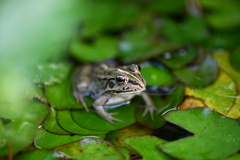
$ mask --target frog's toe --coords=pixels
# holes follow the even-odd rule
[[[117,113],[108,113],[110,114],[106,117],[105,118],[105,119],[114,125],[116,125],[113,121],[123,122],[121,123],[125,122],[124,121],[117,119],[111,116],[114,115],[119,114]]]
[[[154,120],[154,111],[158,111],[157,112],[159,111],[154,107],[146,107],[142,116],[143,118],[149,111],[151,118],[151,120]]]

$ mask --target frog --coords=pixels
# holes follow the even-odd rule
[[[144,117],[149,111],[152,121],[153,117],[154,111],[158,111],[146,91],[146,82],[140,72],[141,68],[139,65],[135,64],[126,65],[113,67],[103,63],[103,64],[94,65],[92,64],[86,64],[76,71],[73,77],[72,86],[73,90],[73,94],[77,102],[82,104],[87,112],[90,112],[85,102],[84,97],[89,94],[94,100],[92,105],[98,115],[102,118],[115,125],[115,121],[124,122],[124,121],[115,118],[112,116],[119,113],[108,113],[104,106],[109,106],[120,105],[130,101],[136,96],[141,96],[145,103],[145,109],[143,115]]]

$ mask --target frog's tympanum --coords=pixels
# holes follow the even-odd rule
[[[82,103],[86,110],[88,111],[87,107],[84,100],[84,96],[88,94],[92,96],[94,100],[93,106],[99,116],[115,125],[114,121],[124,122],[121,120],[117,119],[111,116],[118,113],[109,113],[105,110],[103,106],[111,106],[123,103],[131,100],[134,96],[138,95],[142,96],[143,100],[145,101],[146,107],[143,116],[149,111],[151,116],[153,120],[153,114],[154,110],[157,110],[153,104],[151,100],[145,91],[146,87],[146,83],[144,79],[140,73],[140,68],[137,64],[132,64],[127,66],[115,67],[117,68],[107,66],[106,64],[102,64],[97,66],[93,65],[86,65],[79,69],[74,76],[73,81],[73,92],[75,97],[77,101]]]

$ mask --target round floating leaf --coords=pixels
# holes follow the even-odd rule
[[[218,79],[210,86],[205,88],[200,89],[198,88],[192,88],[186,87],[186,91],[185,94],[187,95],[196,97],[202,99],[206,105],[208,107],[224,115],[226,115],[230,112],[235,101],[236,93],[236,85],[233,80],[229,75],[222,71],[220,71]]]
[[[240,154],[236,154],[234,155],[233,155],[223,159],[221,160],[235,160],[240,159]]]
[[[169,50],[179,47],[180,46],[174,43],[161,42],[159,38],[155,35],[153,30],[151,27],[147,26],[147,27],[138,28],[130,32],[126,33],[122,40],[119,44],[120,53],[120,59],[124,62],[132,62],[145,59],[161,53],[163,53]]]
[[[77,102],[73,95],[71,79],[70,77],[69,77],[62,81],[62,83],[51,86],[46,86],[45,91],[46,96],[50,104],[54,106],[57,109],[80,109],[84,108],[82,104]],[[87,106],[91,106],[91,105],[93,101],[90,97],[86,97],[84,98]]]
[[[207,108],[197,108],[193,109],[185,110],[180,110],[171,112],[163,117],[170,122],[180,126],[189,131],[195,134],[194,136],[162,144],[160,144],[160,147],[163,151],[172,156],[180,159],[189,160],[196,159],[194,160],[213,159],[220,159],[238,152],[240,148],[240,139],[239,135],[240,131],[240,127],[238,122],[232,119],[223,116]],[[218,147],[223,146],[225,147]]]
[[[48,149],[65,144],[81,139],[86,138],[91,138],[104,139],[105,135],[106,134],[98,135],[64,135],[54,134],[47,131],[42,128],[39,128],[37,131],[37,133],[35,135],[34,143],[37,148],[44,149]]]
[[[172,160],[174,159],[170,157],[161,151],[156,147],[160,144],[162,144],[166,142],[166,141],[153,136],[149,136],[145,135],[147,136],[132,136],[124,139],[124,142],[134,149],[134,150],[138,151],[143,158],[141,159],[144,160]]]
[[[150,115],[150,114],[143,116],[144,110],[143,108],[138,108],[136,112],[136,117],[138,122],[143,125],[148,126],[148,127],[153,129],[158,128],[164,125],[165,124],[165,120],[162,117],[162,115],[169,111],[177,109],[177,108],[181,102],[184,96],[184,89],[183,85],[179,84],[177,84],[175,89],[171,92],[173,93],[169,93],[169,95],[165,95],[161,97],[160,95],[155,96],[151,96],[151,100],[152,100],[155,106],[158,110],[158,112],[154,112],[154,119],[153,121]]]
[[[56,116],[57,116],[57,111],[53,108],[52,107],[48,116],[45,120],[43,124],[42,125],[43,128],[50,132],[57,134],[70,135],[71,133],[65,130],[58,124]]]
[[[218,70],[218,66],[216,62],[210,55],[206,55],[206,56],[202,63],[197,66],[192,66],[188,68],[184,68],[176,70],[173,71],[173,72],[176,76],[178,78],[183,82],[190,86],[198,87],[202,87],[206,86],[210,84],[217,78]]]
[[[107,132],[123,128],[135,122],[134,113],[138,101],[136,99],[133,101],[128,105],[126,105],[112,109],[110,109],[106,112],[111,113],[118,113],[117,115],[113,115],[114,118],[124,121],[125,122],[120,122],[114,121],[115,125],[105,120],[99,116],[98,116],[96,112],[91,112],[93,111],[88,112],[84,110],[75,110],[77,111],[72,110],[71,113],[73,120],[80,126],[87,129],[96,131]]]
[[[71,53],[74,57],[80,61],[89,62],[100,61],[114,58],[117,54],[118,51],[117,46],[118,41],[116,38],[110,37],[106,37],[102,36],[102,37],[94,39],[92,43],[89,44],[85,42],[85,43],[83,42],[73,41],[71,45],[70,46]]]
[[[231,61],[233,66],[237,69],[238,69],[239,72],[240,70],[240,65],[239,61],[240,57],[240,47],[238,46],[233,52],[231,55]]]
[[[237,86],[238,91],[240,91],[240,74],[235,68],[234,69],[230,63],[230,60],[229,53],[225,52],[215,52],[213,55],[214,57],[217,61],[221,69],[223,70],[231,76],[234,80]],[[237,59],[239,63],[239,61],[240,59]]]
[[[162,66],[159,66],[149,65],[147,66],[142,68],[141,71],[142,76],[143,76],[146,81],[147,85],[152,86],[163,86],[167,87],[168,86],[172,86],[174,84],[174,80],[172,75],[171,74],[167,69]]]
[[[176,69],[180,68],[191,62],[196,58],[197,54],[197,50],[195,48],[191,47],[187,47],[185,48],[179,49],[175,51],[171,52],[167,52],[161,55],[160,58],[161,62],[162,62],[166,65],[171,68]]]
[[[56,152],[57,151],[47,150],[33,150],[35,151],[30,151],[23,154],[17,157],[16,160],[43,160],[43,159],[46,160],[57,160],[62,157],[64,156],[62,155],[61,154]]]
[[[189,109],[193,108],[206,107],[206,106],[203,102],[202,100],[192,97],[186,97],[182,103],[179,107],[178,109],[182,110],[183,109]]]
[[[131,154],[137,155],[140,154],[127,145],[126,144],[123,140],[125,138],[129,136],[140,135],[148,135],[152,133],[152,130],[148,128],[142,126],[136,123],[135,124],[128,126],[122,129],[110,132],[107,134],[105,139],[109,142],[113,144],[118,147],[124,147],[131,151]]]
[[[57,114],[57,119],[60,126],[67,131],[75,134],[87,135],[100,134],[105,134],[105,132],[101,132],[89,130],[81,127],[74,122],[71,116],[71,114],[70,110],[61,110],[63,111],[58,111]]]
[[[33,99],[35,98],[41,101],[42,102],[47,103],[47,100],[43,93],[43,88],[40,86],[32,83],[26,80],[25,82],[26,88],[24,91],[24,93],[29,99]]]
[[[33,69],[32,74],[30,80],[34,83],[47,85],[51,85],[55,83],[61,83],[64,78],[66,78],[70,71],[71,67],[71,65],[66,63],[48,63],[46,64],[38,64],[36,68]]]
[[[34,135],[38,125],[41,123],[46,116],[48,112],[48,106],[45,104],[37,102],[26,101],[20,105],[24,105],[26,108],[24,108],[24,113],[21,118],[15,118],[14,120],[10,121],[5,124],[2,124],[2,120],[1,118],[0,133],[0,141],[1,139],[0,148],[0,155],[6,155],[10,152],[8,151],[9,147],[11,147],[11,151],[12,153],[16,153],[18,152],[29,145],[32,141],[34,137]],[[19,107],[18,105],[19,109],[22,109]],[[1,106],[0,109],[2,108]]]
[[[239,1],[234,1],[216,0],[209,1],[207,0],[201,0],[200,2],[203,9],[207,9],[209,11],[204,14],[207,23],[216,29],[230,29],[237,28],[239,25],[240,27],[240,17],[238,16],[233,16],[235,15],[239,15],[240,13],[240,5]]]
[[[107,142],[102,140],[89,138],[86,138],[81,140],[67,144],[62,146],[56,147],[53,149],[71,158],[76,159],[83,159],[94,160],[98,159],[111,160],[120,160],[129,159],[129,157],[124,157],[124,155],[114,146]]]

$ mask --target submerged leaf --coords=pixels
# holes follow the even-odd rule
[[[210,84],[217,78],[218,72],[218,67],[216,62],[208,53],[202,63],[197,66],[190,66],[193,68],[184,68],[176,70],[173,71],[173,72],[176,76],[178,78],[183,82],[190,86],[198,87],[202,87],[206,86]]]
[[[122,129],[110,132],[107,134],[105,139],[113,144],[118,147],[124,147],[128,149],[131,153],[131,154],[138,155],[138,152],[137,152],[127,145],[126,144],[123,140],[127,137],[129,136],[142,135],[150,135],[152,132],[152,130],[148,128],[147,128],[135,123],[135,124],[128,126]]]
[[[144,110],[143,108],[138,108],[136,112],[136,117],[138,122],[143,125],[148,126],[148,127],[153,129],[158,128],[164,125],[165,124],[165,120],[162,118],[162,114],[163,115],[169,111],[177,109],[178,106],[181,102],[184,96],[184,88],[182,84],[176,84],[175,89],[168,95],[160,96],[162,95],[151,96],[151,98],[155,106],[158,110],[157,112],[154,112],[154,119],[151,118],[150,114],[143,116]]]
[[[195,134],[194,136],[181,139],[172,142],[168,142],[160,145],[161,149],[168,154],[174,157],[177,157],[181,159],[189,160],[196,159],[194,160],[213,159],[220,159],[238,152],[240,148],[240,139],[239,135],[240,131],[240,127],[238,122],[229,118],[223,116],[207,108],[196,108],[194,109],[184,110],[180,110],[172,112],[164,116],[165,119],[170,122],[180,126],[189,131]],[[223,146],[225,147],[218,147]]]

